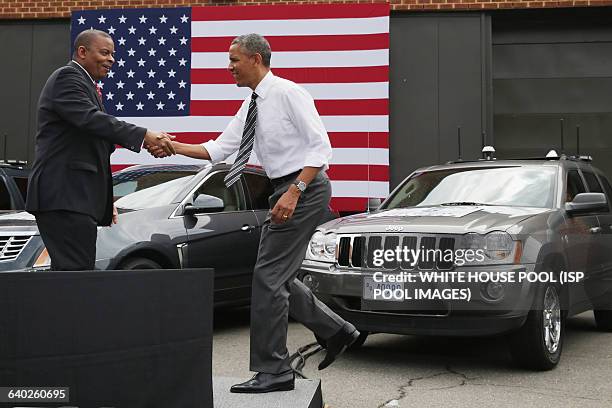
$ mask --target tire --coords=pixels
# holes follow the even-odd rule
[[[593,310],[594,314],[596,325],[599,330],[608,332],[612,332],[612,310],[608,309],[602,310]]]
[[[360,331],[360,334],[356,341],[347,349],[350,350],[354,350],[359,348],[364,344],[367,339],[369,332],[367,331]],[[314,335],[316,340],[318,344],[324,348],[326,348],[326,340],[315,334]]]
[[[521,366],[528,369],[541,371],[553,369],[560,360],[565,332],[565,314],[562,308],[562,300],[559,286],[547,282],[538,289],[532,310],[529,311],[525,324],[516,332],[510,336],[510,349],[514,360]]]
[[[151,269],[163,269],[158,263],[150,259],[138,257],[129,258],[121,262],[117,269],[122,270],[130,270]]]

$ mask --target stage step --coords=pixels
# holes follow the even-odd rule
[[[295,384],[295,389],[291,391],[260,394],[235,394],[229,392],[230,387],[234,384],[245,381],[245,378],[213,377],[213,382],[214,408],[323,408],[320,380],[302,379],[296,379]]]

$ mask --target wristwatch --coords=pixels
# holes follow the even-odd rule
[[[304,181],[298,180],[296,180],[292,183],[301,191],[299,192],[303,192],[306,190],[307,186],[307,185]]]

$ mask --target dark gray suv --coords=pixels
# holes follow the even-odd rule
[[[402,182],[376,211],[337,219],[320,226],[311,239],[300,274],[317,296],[363,333],[359,343],[363,343],[369,331],[405,334],[467,336],[504,334],[508,338],[514,358],[523,365],[535,369],[552,369],[560,359],[564,335],[565,317],[593,309],[598,327],[612,331],[612,274],[612,187],[604,175],[591,165],[589,158],[554,156],[541,159],[458,162],[418,169]],[[452,255],[429,258],[417,255],[425,253]],[[406,296],[393,297],[392,292]]]

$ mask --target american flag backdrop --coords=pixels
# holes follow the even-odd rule
[[[127,121],[152,129],[166,131],[175,135],[180,142],[200,143],[218,136],[228,123],[250,91],[236,86],[232,77],[227,70],[229,45],[235,36],[253,32],[264,35],[272,46],[271,68],[274,74],[298,82],[312,95],[329,135],[333,149],[333,156],[328,173],[332,182],[332,206],[339,211],[364,210],[368,197],[387,197],[389,174],[388,92],[389,48],[389,4],[326,4],[322,5],[285,5],[92,10],[72,12],[72,41],[81,30],[93,28],[108,32],[115,42],[116,60],[111,73],[102,83],[105,106],[108,112]],[[144,151],[138,154],[118,148],[111,158],[114,171],[134,164],[161,163],[190,163],[196,160],[178,156],[157,160]]]

